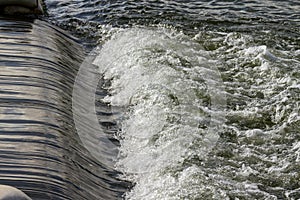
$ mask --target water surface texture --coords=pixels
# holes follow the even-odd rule
[[[178,1],[117,1],[72,1],[64,2],[52,0],[47,2],[49,9],[49,21],[70,31],[88,41],[98,41],[98,54],[93,63],[108,84],[102,86],[110,94],[103,98],[102,102],[113,107],[123,108],[122,117],[116,121],[120,129],[116,134],[116,138],[120,141],[119,154],[115,168],[123,173],[122,178],[135,184],[125,195],[125,199],[294,199],[300,199],[300,159],[300,120],[299,114],[300,84],[299,70],[300,66],[300,5],[298,1]]]
[[[20,187],[33,195],[39,195],[39,191],[48,191],[50,197],[77,199],[115,199],[121,197],[130,200],[228,199],[295,200],[300,198],[300,117],[299,113],[300,91],[300,7],[298,0],[278,1],[274,0],[260,1],[224,1],[112,0],[73,0],[68,1],[46,0],[49,15],[42,19],[61,28],[78,37],[84,49],[93,49],[94,59],[90,61],[102,78],[98,86],[96,102],[98,118],[109,138],[114,136],[118,150],[116,159],[107,148],[99,158],[111,155],[114,162],[108,166],[91,156],[79,139],[71,119],[70,97],[72,85],[76,72],[71,66],[79,66],[84,55],[76,55],[83,51],[72,39],[55,31],[43,22],[33,23],[19,23],[3,21],[2,38],[18,38],[19,43],[3,40],[1,48],[4,69],[2,81],[9,84],[2,87],[4,98],[18,99],[4,104],[3,117],[4,153],[2,157],[7,159],[2,166],[8,166],[4,174],[8,183],[13,181],[19,170],[23,170]],[[35,68],[27,72],[28,62],[21,56],[23,48],[13,52],[23,42],[24,34],[40,33],[42,25],[53,31],[47,33],[63,52],[54,52],[47,45],[39,46],[38,54],[45,51],[39,63],[45,62],[45,55],[51,55],[49,66],[55,65],[54,75],[47,75],[52,68]],[[44,175],[26,178],[23,171],[27,156],[41,157],[54,172],[44,172],[35,163],[29,166],[36,166]],[[36,130],[37,134],[30,133],[28,137],[42,137],[44,142],[30,143],[31,139],[17,137],[19,146],[12,145],[19,126],[23,134],[27,128]],[[40,189],[34,189],[27,183],[39,183],[46,179],[53,180],[53,184],[38,184]],[[25,87],[33,87],[29,94],[22,88],[24,84],[36,84]],[[21,152],[22,156],[11,162],[11,156]],[[19,163],[19,169],[11,168],[11,163]],[[41,104],[45,107],[37,112],[36,107]],[[26,82],[26,76],[31,76],[31,83]],[[53,135],[48,129],[61,132]],[[23,74],[21,78],[13,79],[19,73]],[[4,134],[13,129],[15,134]],[[14,176],[9,176],[8,170],[13,171]],[[92,127],[86,126],[88,135]],[[55,107],[49,107],[54,100]],[[15,31],[6,33],[13,27]],[[129,189],[127,182],[133,183]],[[45,105],[40,99],[47,100]],[[44,120],[44,111],[48,117]],[[4,154],[12,150],[13,154]],[[99,132],[99,139],[104,135]],[[28,95],[32,101],[27,102]],[[18,88],[19,80],[23,81]],[[37,101],[31,106],[33,100]],[[35,48],[30,42],[30,47]]]

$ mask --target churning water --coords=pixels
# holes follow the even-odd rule
[[[55,71],[64,66],[78,66],[73,73],[70,67],[64,70],[63,75],[49,77],[60,83],[55,86],[49,81],[42,88],[57,88],[56,97],[66,97],[59,105],[63,105],[63,110],[58,109],[60,118],[52,123],[59,128],[65,128],[54,143],[63,145],[61,138],[69,145],[62,147],[52,146],[64,150],[58,155],[48,151],[48,155],[56,156],[67,155],[63,162],[65,169],[70,169],[69,174],[54,171],[63,185],[57,185],[66,196],[60,198],[89,199],[112,199],[121,198],[138,200],[175,199],[300,199],[300,117],[299,113],[300,91],[300,6],[297,0],[287,1],[181,1],[153,0],[149,1],[91,0],[62,1],[46,0],[49,15],[43,19],[77,36],[81,41],[65,43],[71,39],[60,40],[58,49],[64,49],[63,54],[51,64],[58,63]],[[83,51],[77,46],[82,46],[88,50],[94,49],[92,58],[87,61],[101,76],[96,95],[96,113],[102,127],[109,140],[114,142],[118,152],[110,152],[105,143],[98,142],[94,127],[83,123],[90,146],[96,149],[98,144],[100,150],[88,153],[76,133],[73,122],[64,118],[71,116],[69,93],[61,93],[61,87],[66,87],[70,93],[78,67],[82,61],[84,55],[75,55]],[[55,31],[50,31],[48,35],[55,38],[68,37]],[[15,89],[6,91],[5,95],[25,95],[16,93]],[[15,61],[5,62],[5,66],[16,65]],[[39,28],[45,22],[37,21],[35,27]],[[114,162],[104,162],[109,155]],[[49,112],[54,108],[45,109],[48,104],[42,110]],[[48,77],[44,72],[41,81]],[[99,141],[103,137],[103,133],[99,133]],[[48,192],[54,190],[50,187],[46,187]],[[80,188],[80,193],[72,187]],[[3,115],[10,116],[7,110]],[[84,100],[89,96],[80,96]],[[46,98],[50,102],[56,99]],[[52,52],[49,48],[46,55]],[[14,86],[18,83],[14,78]],[[18,141],[25,145],[26,141]],[[31,74],[29,68],[26,73]],[[64,76],[61,80],[55,79]]]

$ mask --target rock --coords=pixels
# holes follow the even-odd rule
[[[32,10],[28,8],[19,6],[6,6],[4,9],[4,14],[12,15],[21,14],[31,14],[32,12]]]
[[[42,1],[40,0],[10,0],[2,1],[0,0],[0,11],[5,14],[12,15],[18,15],[23,14],[21,15],[32,14],[43,14],[44,10],[43,12]]]
[[[33,200],[24,193],[20,190],[16,188],[10,186],[4,185],[0,185],[0,200]]]

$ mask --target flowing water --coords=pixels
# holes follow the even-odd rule
[[[117,172],[108,166],[96,161],[83,146],[76,132],[73,120],[71,96],[75,77],[79,66],[84,56],[84,50],[75,38],[69,36],[59,28],[52,26],[45,22],[37,20],[28,20],[8,19],[0,18],[0,25],[0,118],[0,183],[17,187],[21,189],[33,199],[118,199],[127,187],[125,183],[116,179]]]
[[[285,1],[181,1],[153,0],[149,1],[91,0],[77,0],[69,1],[47,0],[48,16],[34,22],[13,22],[3,19],[1,23],[1,61],[5,70],[1,72],[1,101],[8,102],[3,107],[1,120],[3,140],[1,153],[6,163],[1,162],[1,172],[4,182],[10,183],[21,177],[23,181],[17,183],[34,198],[41,191],[48,193],[49,199],[57,197],[68,199],[147,199],[300,199],[300,118],[299,114],[300,86],[300,4],[297,0]],[[85,143],[76,133],[72,117],[71,99],[72,85],[80,64],[91,49],[92,53],[80,68],[92,67],[99,76],[95,102],[97,116],[105,135],[117,148],[110,149],[108,142],[104,142],[103,135],[90,123],[82,125],[89,142]],[[53,41],[42,46],[38,44],[47,34]],[[81,39],[76,40],[61,32],[56,26]],[[80,100],[88,99],[89,95],[81,95]],[[23,40],[22,34],[28,34],[28,39]],[[28,163],[28,158],[38,163]],[[23,145],[15,146],[14,140]],[[37,190],[31,183],[37,183]],[[32,67],[31,59],[37,67]],[[39,36],[32,39],[32,34]],[[29,58],[23,57],[24,52]]]

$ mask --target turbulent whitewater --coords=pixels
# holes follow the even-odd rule
[[[170,29],[160,27],[158,28],[134,28],[118,30],[98,51],[99,54],[94,61],[107,84],[103,86],[110,93],[102,100],[112,106],[125,108],[124,114],[118,121],[121,130],[117,135],[121,146],[116,168],[124,173],[123,179],[136,183],[131,191],[126,194],[126,199],[230,199],[234,198],[249,199],[275,199],[299,197],[299,144],[297,140],[299,131],[299,62],[295,57],[299,56],[299,51],[287,52],[269,48],[265,45],[253,45],[254,38],[247,34],[216,32],[198,33],[192,37]],[[209,43],[219,45],[212,50],[207,48]]]
[[[50,153],[53,164],[64,165],[63,169],[47,165],[56,174],[53,187],[41,185],[38,192],[27,185],[31,180],[39,186],[41,173],[34,179],[26,179],[23,160],[18,153],[12,160],[0,164],[2,168],[0,182],[5,184],[18,182],[10,176],[2,178],[6,173],[13,172],[21,177],[20,188],[37,198],[45,191],[50,197],[92,199],[109,199],[124,198],[128,200],[190,199],[281,200],[300,200],[300,117],[299,113],[300,91],[300,25],[299,2],[295,0],[278,1],[272,0],[215,1],[149,0],[79,0],[73,1],[45,0],[49,14],[41,19],[68,31],[63,34],[51,25],[46,32],[41,31],[46,25],[27,23],[7,23],[4,19],[1,39],[3,66],[14,69],[10,76],[21,73],[20,69],[24,70],[32,83],[48,88],[38,87],[47,101],[59,101],[59,113],[63,113],[52,122],[53,110],[44,105],[43,110],[46,114],[45,122],[51,121],[51,130],[58,134],[58,139],[47,138],[59,146],[50,149],[54,151],[43,151],[41,142],[33,141],[43,153]],[[59,80],[52,76],[53,82],[31,73],[27,61],[21,54],[30,51],[40,59],[42,64],[33,69],[44,72],[63,68],[63,73],[58,73]],[[71,94],[75,77],[85,65],[86,70],[78,88],[85,91],[76,96],[79,111],[83,111],[84,118],[71,111]],[[9,96],[13,99],[24,94],[18,88],[19,80],[28,87],[27,77],[9,80],[14,90],[2,92],[4,96]],[[44,41],[43,36],[49,34],[54,46],[41,45],[27,41],[26,50],[14,43],[22,41],[22,33],[32,40]],[[11,26],[15,31],[11,36],[16,40],[7,40],[6,31]],[[39,115],[26,112],[26,117],[32,118],[33,122],[40,121]],[[3,116],[23,117],[7,109]],[[82,64],[82,52],[93,52]],[[99,83],[91,88],[87,88],[94,78],[99,78]],[[9,171],[10,161],[19,165],[18,169]],[[14,141],[14,135],[8,135],[6,131],[4,140]],[[52,99],[48,95],[53,88],[57,95]],[[80,40],[69,39],[68,33],[77,36]],[[82,136],[75,129],[76,124],[81,126]],[[96,94],[84,95],[97,87]],[[16,133],[19,137],[26,133],[23,129]],[[89,117],[93,114],[97,115],[92,124]],[[6,83],[6,77],[0,76],[0,81]],[[32,154],[43,158],[46,154]],[[28,56],[30,61],[37,61],[32,56]],[[1,143],[3,149],[11,147]],[[48,171],[42,168],[43,174],[47,175]],[[77,184],[85,189],[77,190]],[[39,138],[43,131],[38,129]],[[8,158],[4,152],[1,158]],[[62,149],[57,156],[57,148]],[[14,129],[13,125],[4,128]],[[17,123],[9,118],[8,122]]]
[[[137,199],[155,199],[170,195],[178,195],[174,189],[180,189],[179,185],[187,184],[191,177],[187,173],[193,169],[192,165],[179,174],[181,181],[176,184],[172,176],[179,172],[177,168],[181,168],[186,159],[196,154],[200,155],[204,158],[209,150],[214,146],[219,136],[217,132],[223,122],[221,107],[227,102],[221,90],[220,77],[215,67],[216,63],[203,48],[203,47],[184,34],[164,29],[137,29],[122,30],[104,45],[94,63],[99,66],[100,72],[104,74],[104,80],[111,80],[111,86],[107,88],[112,96],[108,96],[103,100],[114,106],[125,107],[127,111],[120,123],[123,130],[118,134],[121,142],[120,159],[117,164],[119,169],[127,175],[126,179],[138,183],[131,195]],[[150,191],[140,191],[145,189],[146,187]],[[152,194],[143,194],[147,192]],[[197,147],[201,144],[201,148]]]

